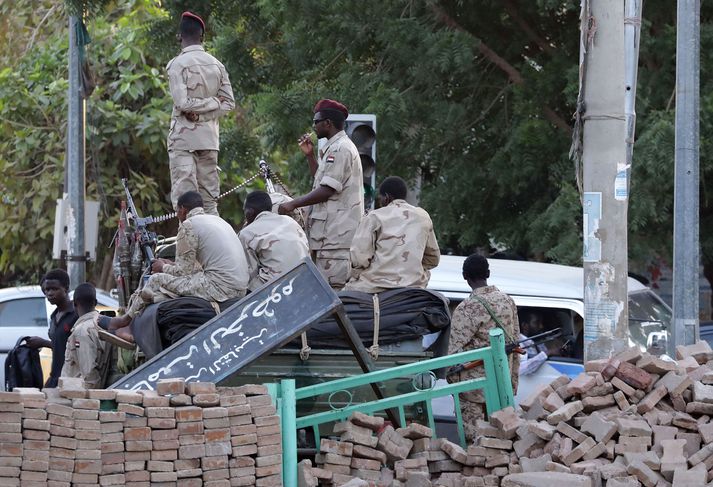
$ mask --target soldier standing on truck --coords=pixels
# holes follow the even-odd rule
[[[305,135],[299,139],[299,147],[307,157],[311,174],[314,178],[313,188],[311,192],[279,206],[279,214],[291,214],[296,208],[311,206],[308,222],[308,232],[309,246],[314,262],[333,289],[340,290],[348,280],[351,268],[349,252],[353,237],[364,211],[363,179],[360,156],[356,147],[343,130],[348,113],[347,107],[334,100],[324,99],[315,104],[313,126],[317,137],[328,139],[323,149],[319,150],[319,159],[315,154],[310,134]]]
[[[457,306],[452,316],[448,355],[490,346],[489,331],[498,326],[503,330],[507,342],[512,343],[518,339],[520,332],[516,305],[512,299],[496,287],[486,284],[490,274],[487,258],[473,253],[463,262],[463,276],[473,291],[471,295]],[[485,418],[485,399],[482,389],[459,394],[464,429],[467,439],[471,441],[475,439],[477,420]],[[450,383],[484,377],[485,373],[482,366],[447,376]],[[513,392],[517,391],[518,380],[519,354],[515,353],[509,356],[509,363]]]
[[[248,268],[244,251],[239,239],[230,225],[218,216],[204,214],[202,196],[193,190],[178,197],[178,218],[181,223],[176,240],[176,262],[159,258],[152,262],[152,274],[144,288],[132,295],[125,315],[111,319],[107,331],[99,332],[102,338],[120,347],[133,348],[133,337],[128,330],[131,320],[149,304],[183,296],[195,296],[211,302],[220,303],[245,296],[249,278]]]
[[[262,285],[275,279],[291,269],[309,255],[307,237],[298,223],[291,217],[277,214],[272,212],[272,200],[269,194],[263,191],[254,191],[247,195],[244,205],[244,212],[247,224],[239,233],[240,240],[245,250],[250,274],[250,282],[248,288],[253,292]]]
[[[378,293],[389,289],[407,287],[426,288],[430,277],[430,270],[439,265],[440,253],[430,216],[425,210],[406,203],[407,186],[404,180],[399,177],[393,176],[385,179],[379,187],[380,208],[371,212],[362,219],[353,240],[350,253],[352,269],[351,277],[344,290]]]
[[[181,53],[170,61],[167,66],[170,92],[173,99],[173,107],[167,143],[170,166],[172,204],[176,211],[178,197],[188,191],[197,191],[203,196],[206,214],[218,215],[216,200],[220,192],[217,162],[219,147],[219,118],[235,108],[233,93],[227,72],[222,63],[205,51],[201,44],[205,30],[205,23],[199,16],[189,12],[183,12],[178,37],[182,48]]]

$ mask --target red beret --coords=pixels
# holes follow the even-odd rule
[[[184,13],[183,11],[181,18],[189,18],[193,19],[197,21],[201,24],[203,30],[205,33],[205,24],[202,18],[199,16],[189,11],[185,11]]]
[[[341,103],[334,100],[328,99],[323,99],[318,101],[314,108],[314,113],[316,113],[325,110],[335,110],[340,112],[344,115],[345,119],[348,117],[349,113],[347,108]]]

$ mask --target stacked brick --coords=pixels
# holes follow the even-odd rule
[[[231,388],[218,388],[212,383],[186,383],[181,379],[172,379],[159,382],[155,391],[86,390],[81,380],[61,379],[60,388],[41,391],[34,389],[18,389],[0,394],[0,486],[72,487],[86,485],[152,487],[214,487],[252,486],[269,487],[281,485],[282,459],[280,421],[264,386],[246,386]]]
[[[299,465],[300,486],[335,485],[360,485],[426,487],[514,486],[645,487],[681,487],[713,485],[713,350],[703,341],[695,345],[677,347],[677,361],[665,360],[631,349],[609,360],[593,361],[586,364],[584,373],[572,380],[563,376],[548,384],[542,384],[535,393],[520,404],[521,409],[507,408],[478,423],[475,441],[465,449],[444,439],[433,439],[429,429],[415,424],[397,430],[357,413],[346,422],[335,426],[336,439],[323,439],[314,467],[308,460]],[[369,469],[356,471],[353,461],[367,457],[366,451],[374,462]]]

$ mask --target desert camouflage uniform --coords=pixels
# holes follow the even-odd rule
[[[356,147],[343,130],[331,137],[320,152],[319,165],[315,175],[313,190],[322,185],[333,188],[335,192],[327,201],[311,206],[309,218],[309,247],[316,264],[333,289],[341,289],[349,278],[351,268],[349,251],[354,234],[364,212],[364,201],[363,180],[360,156]]]
[[[244,296],[249,279],[246,257],[241,243],[231,226],[218,216],[205,214],[203,208],[193,208],[180,226],[177,236],[175,264],[167,264],[163,266],[163,272],[151,275],[146,286],[152,291],[154,302],[182,296],[194,296],[215,302],[221,302],[234,298]],[[133,294],[126,314],[132,317],[139,313],[146,305],[138,292]]]
[[[411,205],[398,198],[385,207],[373,211],[363,218],[352,241],[351,252],[352,277],[344,289],[373,293],[400,287],[426,288],[430,277],[430,270],[438,265],[440,258],[440,253],[430,217],[425,210]]]
[[[83,378],[87,387],[93,389],[104,388],[109,374],[110,362],[112,355],[112,345],[100,339],[98,334],[99,326],[97,322],[99,314],[96,310],[79,317],[73,327],[67,343],[64,366],[61,373],[61,377]]]
[[[474,289],[470,297],[458,305],[453,314],[451,322],[450,341],[448,351],[449,355],[461,352],[490,346],[489,331],[497,326],[488,311],[478,300],[472,296],[476,295],[486,301],[500,320],[504,327],[506,343],[517,339],[520,335],[517,308],[513,300],[493,285]],[[476,420],[484,418],[485,408],[485,399],[482,390],[477,390],[459,394],[464,428],[468,439],[474,440]],[[461,381],[485,376],[485,369],[481,366],[470,370],[464,371],[455,376],[449,376],[449,382]],[[510,354],[509,363],[513,392],[517,391],[518,380],[519,354]]]
[[[254,221],[240,231],[239,236],[245,250],[250,274],[250,282],[248,287],[252,292],[264,284],[273,280],[291,269],[309,255],[306,235],[300,226],[290,217],[276,214],[269,211],[264,211],[256,216]]]
[[[199,191],[203,197],[205,213],[218,215],[216,200],[219,195],[219,179],[217,169],[217,161],[219,146],[219,127],[218,118],[235,108],[233,94],[228,75],[224,67],[216,58],[205,52],[201,45],[193,45],[185,48],[168,63],[169,87],[174,103],[167,143],[169,156],[172,187],[171,196],[175,210],[179,196],[188,191]],[[197,113],[199,117],[198,122],[191,122],[182,113]],[[220,101],[218,97],[223,97],[226,101]]]

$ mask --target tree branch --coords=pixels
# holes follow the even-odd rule
[[[503,3],[508,14],[526,35],[530,39],[537,44],[540,50],[549,54],[553,54],[554,50],[547,42],[547,41],[539,36],[519,14],[517,8],[511,0],[502,0]]]
[[[483,56],[489,61],[494,64],[507,75],[509,80],[514,84],[521,86],[525,84],[524,79],[519,71],[506,60],[500,56],[484,42],[462,26],[441,7],[434,4],[430,7],[438,20],[448,27],[467,34],[478,41],[478,49]],[[542,109],[544,117],[554,125],[568,134],[571,134],[571,128],[569,124],[557,114],[554,110],[543,104]]]

